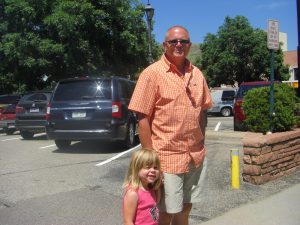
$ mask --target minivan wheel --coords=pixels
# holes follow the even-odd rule
[[[71,141],[67,140],[55,140],[55,143],[59,150],[60,149],[64,149],[69,147],[71,143]]]
[[[20,134],[23,139],[28,140],[33,138],[34,134],[33,132],[25,131],[20,131]]]
[[[123,144],[124,144],[124,147],[129,148],[133,147],[135,143],[135,129],[136,129],[135,125],[132,121],[130,122],[129,122],[127,126],[126,137]]]
[[[231,115],[232,114],[232,110],[229,108],[224,108],[221,110],[221,114],[223,117],[227,117]]]

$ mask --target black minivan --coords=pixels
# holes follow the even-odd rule
[[[131,147],[135,144],[135,140],[137,124],[137,118],[135,114],[127,109],[135,86],[135,82],[124,78],[114,76],[112,77],[87,77],[73,78],[62,80],[57,84],[47,109],[47,118],[46,131],[48,138],[54,140],[58,148],[67,148],[71,143],[71,141],[94,140],[100,140],[121,141],[125,147]]]

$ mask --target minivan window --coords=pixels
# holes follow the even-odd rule
[[[88,101],[92,99],[96,99],[94,100],[101,99],[111,99],[111,80],[105,79],[103,80],[79,80],[67,81],[59,83],[55,92],[55,95],[53,96],[53,100],[58,101],[80,100],[84,101],[84,100]]]
[[[231,91],[223,91],[222,98],[223,101],[229,100],[233,100],[235,95],[235,91],[233,90]]]
[[[122,96],[121,97],[123,98],[130,99],[132,95],[134,88],[134,83],[129,82],[124,80],[120,80],[119,87],[119,92]]]

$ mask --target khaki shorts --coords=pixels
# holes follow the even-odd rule
[[[194,165],[190,165],[190,170],[188,173],[180,174],[173,174],[163,173],[164,177],[164,184],[162,187],[162,195],[161,200],[159,205],[159,209],[161,212],[165,212],[173,214],[181,212],[183,208],[184,203],[194,203],[200,201],[200,196],[206,171],[206,158],[203,163],[199,168],[195,168]]]

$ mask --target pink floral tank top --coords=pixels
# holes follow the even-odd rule
[[[138,189],[137,194],[138,192],[138,201],[136,215],[134,224],[137,225],[158,225],[159,217],[159,212],[157,207],[155,191],[153,190],[144,190]]]

